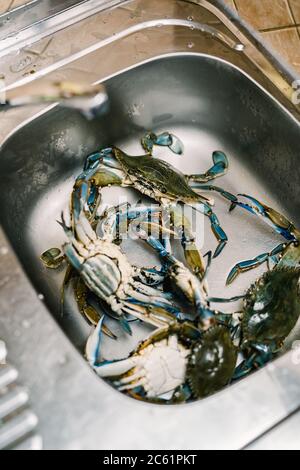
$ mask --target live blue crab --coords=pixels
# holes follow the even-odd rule
[[[63,255],[58,248],[53,248],[44,253],[41,258],[47,267],[57,269],[66,259],[70,266],[67,271],[65,285],[72,278],[76,281],[75,293],[80,311],[92,324],[97,324],[101,316],[88,299],[91,293],[111,310],[111,314],[119,321],[127,332],[132,333],[127,316],[132,316],[158,327],[163,325],[175,316],[181,314],[177,307],[173,305],[171,295],[156,287],[163,281],[163,276],[159,271],[133,266],[122,251],[121,247],[116,244],[113,218],[120,215],[117,211],[112,217],[107,212],[103,217],[99,229],[101,236],[97,235],[90,220],[86,216],[81,205],[82,198],[80,190],[77,194],[78,199],[73,195],[71,217],[71,227],[68,227],[63,217],[61,224],[69,240],[63,247]],[[157,209],[145,208],[131,208],[127,208],[123,215],[128,220],[141,218],[139,224],[144,224],[141,213],[148,215]],[[103,330],[111,337],[115,337],[108,329]],[[79,189],[84,192],[84,185]]]
[[[265,364],[281,349],[284,341],[294,328],[299,318],[300,312],[300,231],[283,215],[252,197],[245,195],[240,195],[250,200],[251,204],[238,201],[236,205],[260,217],[286,239],[286,243],[281,243],[268,253],[264,253],[251,260],[243,261],[234,266],[227,279],[228,284],[232,283],[239,274],[259,266],[263,263],[272,261],[275,265],[270,269],[253,284],[245,295],[242,321],[241,325],[242,339],[241,349],[244,353],[245,359],[235,373],[236,378],[242,377],[252,370]]]
[[[114,361],[100,361],[101,322],[89,338],[86,348],[86,357],[95,371],[100,377],[109,379],[118,390],[129,394],[135,398],[160,403],[168,404],[186,402],[190,400],[204,398],[227,386],[231,381],[236,367],[237,357],[237,349],[233,343],[231,333],[227,327],[216,322],[208,328],[197,327],[191,323],[176,321],[165,327],[158,329],[145,340],[125,359]]]
[[[204,196],[200,191],[216,191],[232,203],[237,200],[236,196],[219,187],[205,184],[210,181],[225,174],[228,170],[228,158],[222,151],[214,151],[213,156],[213,166],[204,174],[185,175],[163,160],[152,157],[153,145],[167,146],[174,152],[178,154],[183,153],[183,146],[177,137],[167,132],[159,135],[149,133],[142,140],[142,145],[148,154],[137,157],[129,156],[116,147],[107,148],[88,156],[83,172],[77,179],[74,190],[84,182],[88,182],[90,186],[89,207],[91,212],[95,212],[99,198],[99,189],[106,186],[117,185],[125,187],[132,187],[160,203],[163,207],[170,211],[177,203],[190,205],[209,218],[212,230],[218,241],[218,246],[214,254],[216,258],[223,250],[229,239],[220,225],[218,218],[211,207],[214,203],[213,199]],[[187,253],[187,260],[191,268],[197,270],[197,260],[195,266],[191,254]],[[183,245],[186,252],[191,250],[186,250],[186,244],[183,230]]]

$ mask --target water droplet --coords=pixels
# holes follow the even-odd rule
[[[29,329],[31,325],[29,321],[28,320],[24,320],[22,321],[22,325],[25,329]]]
[[[195,44],[193,42],[189,42],[187,45],[188,48],[191,49],[193,48]]]
[[[5,247],[1,247],[0,250],[0,254],[4,256],[8,254],[8,252],[9,252],[7,247],[3,246]]]
[[[191,15],[187,17],[187,20],[190,21],[194,21],[194,17]]]
[[[38,299],[42,301],[44,301],[45,298],[43,294],[38,294]]]
[[[189,29],[193,31],[194,29],[195,31],[195,26],[194,25],[190,25],[189,28]]]
[[[238,44],[235,44],[234,48],[235,50],[240,52],[244,51],[245,47],[245,45],[240,43],[236,43]]]
[[[61,356],[63,357],[60,357],[58,361],[60,363],[58,364],[62,366],[65,365],[67,362],[67,357],[65,356]]]

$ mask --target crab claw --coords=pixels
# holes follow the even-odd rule
[[[227,157],[225,153],[221,151],[214,151],[212,155],[213,163],[214,163],[213,167],[208,170],[206,174],[207,181],[211,180],[224,175],[227,173],[229,166],[229,162]]]
[[[206,183],[209,181],[213,180],[226,174],[229,167],[229,163],[228,158],[224,152],[220,151],[214,151],[212,155],[213,165],[206,173],[202,174],[187,175],[188,180],[197,183]]]
[[[153,132],[149,132],[143,137],[141,142],[143,147],[146,152],[152,155],[154,145],[168,147],[174,154],[182,155],[184,151],[184,146],[180,139],[175,135],[168,132],[165,132],[161,134],[157,135]]]
[[[87,157],[84,167],[84,171],[95,169],[101,162],[105,163],[109,163],[111,158],[113,157],[113,149],[114,148],[111,147],[103,149],[101,151],[93,153]]]

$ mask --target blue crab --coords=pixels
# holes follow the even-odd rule
[[[229,329],[225,326],[216,324],[206,330],[202,329],[188,322],[181,323],[176,321],[166,327],[158,329],[145,340],[125,359],[116,361],[107,361],[99,362],[101,334],[101,324],[94,330],[87,343],[86,350],[86,358],[95,371],[100,377],[109,379],[118,390],[126,393],[138,399],[142,399],[158,403],[179,403],[191,400],[204,398],[227,386],[231,381],[235,370],[237,359],[237,349],[233,343]]]
[[[228,241],[228,237],[220,225],[219,220],[211,207],[214,203],[213,199],[203,195],[200,191],[215,191],[234,204],[237,199],[234,195],[216,186],[205,184],[212,180],[225,174],[228,170],[228,160],[224,152],[218,151],[213,152],[213,166],[204,174],[185,175],[164,161],[153,157],[152,152],[154,145],[167,146],[174,152],[178,154],[183,153],[183,146],[177,137],[172,134],[166,132],[159,135],[152,133],[147,134],[142,140],[142,145],[148,154],[137,157],[129,156],[116,147],[107,148],[93,154],[87,158],[84,170],[75,183],[75,190],[83,182],[88,182],[90,186],[89,207],[91,212],[95,212],[99,198],[99,189],[106,186],[119,185],[125,187],[133,187],[141,193],[157,201],[165,208],[169,210],[177,204],[188,204],[209,218],[212,230],[218,241],[218,245],[214,254],[216,258],[222,251]],[[187,255],[187,260],[192,270],[198,270],[197,261],[194,265],[193,257]],[[183,247],[187,253],[187,248],[183,229]]]
[[[232,283],[240,273],[250,270],[266,262],[274,261],[274,268],[270,269],[251,286],[244,297],[243,315],[241,324],[242,340],[241,348],[246,359],[238,368],[235,374],[236,378],[242,377],[252,370],[265,364],[281,349],[284,341],[294,328],[298,320],[300,313],[300,231],[283,215],[252,197],[245,195],[240,195],[250,200],[251,204],[238,201],[236,205],[260,217],[286,239],[286,243],[281,243],[268,253],[264,253],[251,260],[242,261],[233,267],[227,279],[227,284]]]
[[[66,259],[69,265],[63,287],[73,278],[76,282],[75,293],[80,311],[92,324],[96,325],[101,317],[89,299],[92,293],[100,303],[105,313],[111,312],[111,316],[119,320],[126,331],[131,333],[128,317],[134,317],[147,322],[157,327],[162,326],[176,315],[181,318],[181,313],[177,307],[173,305],[171,294],[163,292],[159,287],[163,279],[163,273],[153,269],[140,268],[131,264],[116,241],[115,225],[117,218],[124,217],[128,220],[139,219],[139,224],[144,224],[148,226],[149,222],[144,220],[142,216],[147,216],[158,209],[146,207],[131,208],[126,205],[126,210],[114,211],[106,211],[101,220],[99,226],[100,237],[93,228],[93,221],[88,219],[81,204],[82,198],[81,192],[86,190],[85,185],[81,185],[76,198],[73,193],[71,216],[71,227],[67,226],[63,217],[60,223],[69,241],[63,248],[63,253],[57,248],[51,248],[40,257],[47,268],[58,269]],[[107,329],[104,329],[105,333],[114,338],[114,334]]]

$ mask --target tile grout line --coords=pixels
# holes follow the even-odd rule
[[[236,5],[236,0],[232,0],[234,6],[238,13],[239,10],[238,9],[237,3]]]
[[[294,14],[294,12],[291,5],[290,0],[287,0],[288,9],[289,9],[291,15],[295,25],[296,25],[296,28],[297,34],[299,38],[300,41],[300,32],[297,26],[297,23],[296,18]]]
[[[259,32],[265,33],[266,32],[275,32],[285,30],[297,29],[297,32],[299,27],[300,29],[300,24],[298,23],[297,23],[293,25],[289,25],[283,26],[275,27],[263,29],[259,29]]]
[[[15,2],[15,0],[11,0],[11,1],[7,8],[6,13],[8,13],[12,8]]]

